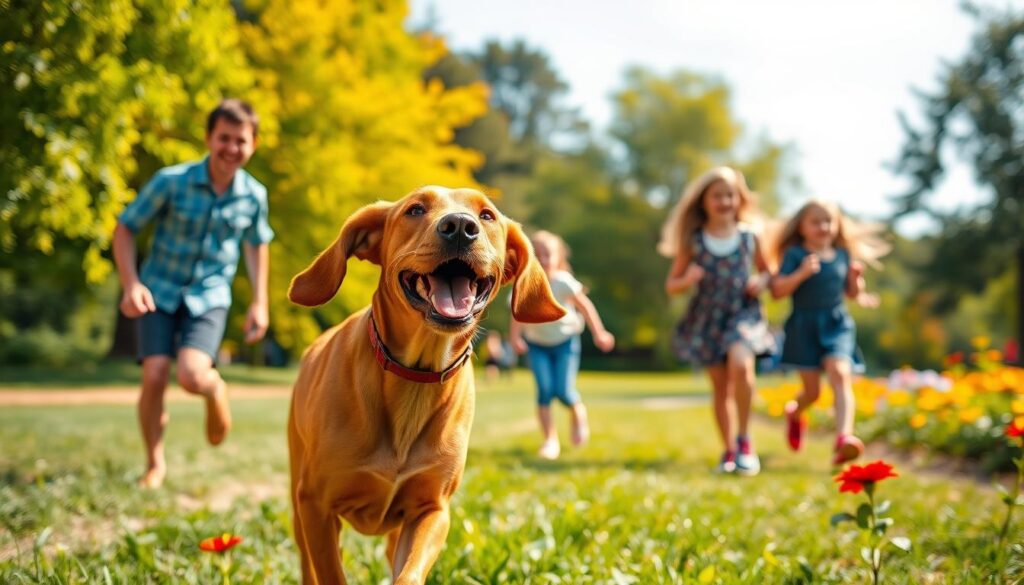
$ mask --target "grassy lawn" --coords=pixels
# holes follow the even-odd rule
[[[863,497],[837,493],[828,461],[829,439],[817,436],[804,453],[789,453],[777,422],[759,421],[753,431],[766,471],[756,478],[720,477],[709,473],[719,451],[707,405],[695,403],[706,390],[703,379],[679,374],[589,374],[579,384],[591,412],[594,439],[583,450],[566,450],[559,462],[538,461],[532,382],[522,370],[510,380],[478,384],[477,413],[465,479],[453,503],[452,530],[430,583],[702,583],[869,582],[860,553],[861,537],[852,527],[830,528],[830,515],[855,509]],[[214,583],[220,579],[211,559],[196,549],[200,539],[230,530],[246,538],[233,554],[233,583],[293,583],[298,581],[298,562],[290,531],[285,434],[285,399],[242,399],[233,404],[236,427],[226,444],[214,450],[203,442],[201,402],[173,402],[167,439],[170,476],[163,490],[143,493],[132,487],[143,458],[132,406],[5,407],[0,410],[0,580],[5,583]],[[982,583],[1023,576],[1020,550],[997,562],[994,540],[1004,509],[995,491],[967,480],[917,471],[896,461],[901,476],[878,485],[879,497],[892,500],[893,534],[910,536],[914,547],[908,555],[888,549],[883,579],[891,583]],[[344,535],[346,569],[352,583],[388,583],[382,539],[362,537],[349,530]],[[1022,532],[1014,527],[1010,541],[1020,544]],[[566,437],[567,415],[560,411],[559,423]],[[698,395],[694,400],[670,400],[685,394]]]
[[[135,362],[118,360],[85,365],[64,369],[58,369],[35,367],[12,367],[6,366],[0,370],[0,389],[9,390],[35,390],[121,386],[138,386],[141,369]],[[253,385],[290,385],[296,377],[297,367],[283,368],[258,367],[244,364],[231,364],[218,367],[222,374],[229,383]]]

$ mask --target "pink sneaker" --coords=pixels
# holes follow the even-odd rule
[[[858,458],[863,454],[865,448],[863,443],[860,439],[853,435],[838,435],[834,450],[833,465],[840,465]]]

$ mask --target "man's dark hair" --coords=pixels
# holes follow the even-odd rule
[[[211,133],[215,127],[218,120],[223,119],[235,124],[248,124],[252,127],[254,139],[258,135],[259,120],[258,116],[254,111],[249,103],[236,98],[228,98],[221,101],[215,109],[209,114],[206,129],[207,134]]]

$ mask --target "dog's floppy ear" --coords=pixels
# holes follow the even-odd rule
[[[512,298],[512,315],[515,320],[524,323],[540,323],[554,321],[564,316],[566,312],[553,297],[546,274],[535,257],[530,243],[517,223],[509,221],[506,248],[506,257],[502,285],[514,280]]]
[[[353,255],[360,259],[380,264],[380,248],[386,216],[392,205],[388,202],[378,202],[361,208],[346,220],[338,236],[333,243],[320,253],[306,269],[294,277],[289,287],[288,296],[293,303],[311,307],[326,303],[334,297],[341,285],[346,273],[346,266],[348,258]]]

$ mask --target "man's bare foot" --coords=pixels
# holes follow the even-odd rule
[[[231,426],[231,414],[227,394],[226,385],[222,380],[210,396],[206,396],[206,431],[208,440],[211,445],[218,445],[224,441]]]
[[[156,489],[162,486],[166,473],[165,467],[154,467],[149,469],[138,479],[137,484],[140,489]]]

